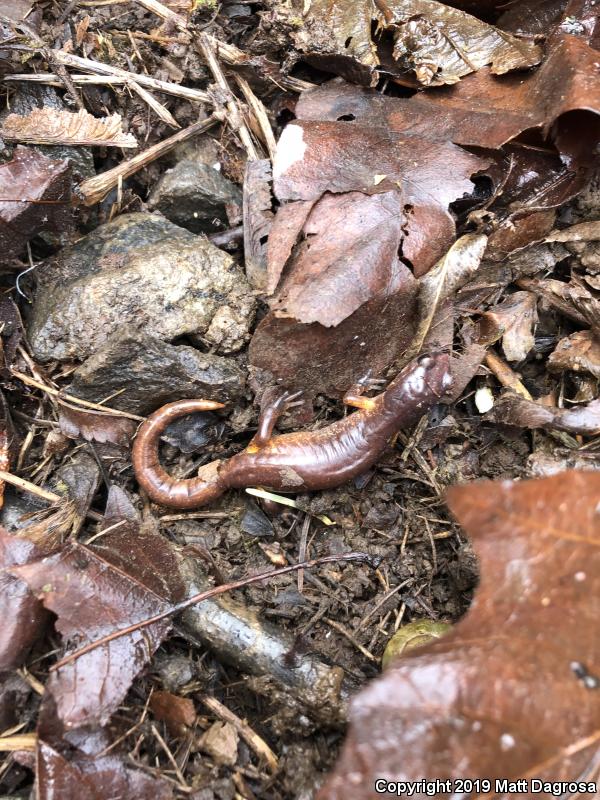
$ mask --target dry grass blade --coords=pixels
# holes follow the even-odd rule
[[[25,116],[10,114],[5,120],[1,130],[2,137],[7,140],[35,144],[58,145],[56,144],[91,146],[96,145],[129,148],[136,148],[138,144],[134,136],[123,132],[120,115],[116,114],[98,119],[83,109],[75,113],[65,110],[46,107],[39,109],[35,109]]]

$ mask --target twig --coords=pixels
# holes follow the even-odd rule
[[[205,120],[194,124],[176,133],[106,172],[84,181],[78,187],[78,191],[82,197],[85,205],[90,206],[100,202],[120,181],[129,177],[148,164],[167,153],[178,144],[204,132],[218,122],[222,121],[224,117],[222,112],[217,111]]]
[[[192,33],[189,28],[188,21],[182,16],[173,11],[157,0],[135,0],[138,4],[165,20],[170,22],[192,40]],[[209,34],[205,34],[215,50],[216,55],[229,65],[236,66],[247,63],[250,59],[246,54],[234,45],[222,42]],[[315,88],[314,84],[291,77],[282,75],[276,81],[272,79],[274,83],[278,84],[284,88],[298,93]]]
[[[368,563],[372,561],[371,557],[364,553],[352,552],[347,554],[331,555],[307,561],[246,577],[196,594],[151,617],[146,618],[124,628],[117,630],[94,641],[66,656],[51,667],[50,671],[54,671],[74,661],[94,649],[116,639],[147,627],[181,612],[202,601],[252,584],[257,583],[281,576],[300,569],[308,569],[328,563],[335,563],[339,561],[363,561]]]
[[[336,630],[341,634],[360,652],[369,660],[376,663],[378,660],[370,651],[359,642],[356,639],[344,626],[334,620],[324,617],[323,621],[335,630]]]
[[[46,490],[24,479],[0,469],[0,479],[30,494],[32,494],[52,503],[62,502],[65,498],[55,493]]]
[[[140,82],[135,80],[136,76],[132,72],[130,77],[122,77],[115,75],[105,75],[83,74],[78,73],[70,75],[72,82],[76,85],[106,85],[110,86],[129,85],[133,83],[140,89]],[[24,82],[37,83],[59,87],[63,85],[55,73],[17,73],[6,77],[4,82]],[[175,84],[158,81],[162,86],[153,87],[155,91],[190,100],[199,100],[195,97],[189,97],[189,91],[197,92]]]
[[[179,782],[184,789],[188,789],[190,788],[186,782],[177,762],[168,746],[154,724],[151,724],[151,729],[153,734],[159,742],[174,770]]]
[[[131,90],[138,94],[138,96],[152,108],[159,118],[168,125],[175,128],[179,128],[181,127],[168,110],[158,101],[143,87],[136,81],[131,80],[126,83],[126,84]]]
[[[223,721],[232,725],[249,746],[259,757],[264,760],[274,773],[278,767],[278,758],[268,745],[246,722],[242,720],[214,697],[207,695],[199,695],[198,699]]]
[[[12,369],[11,374],[28,386],[35,387],[57,399],[58,402],[67,405],[72,404],[113,416],[124,417],[139,422],[143,422],[146,418],[141,416],[128,412],[110,408],[63,392],[59,390],[16,370]]]
[[[277,144],[271,126],[265,107],[261,100],[255,95],[247,81],[241,76],[236,74],[235,79],[243,94],[248,104],[250,112],[252,113],[258,132],[266,148],[270,158],[274,159]]]
[[[310,527],[310,523],[311,519],[310,515],[306,514],[303,521],[300,538],[298,554],[298,560],[303,562],[306,558],[308,534]],[[297,577],[297,586],[299,594],[303,593],[304,574],[304,570],[298,570]]]
[[[244,121],[237,104],[237,101],[229,86],[218,61],[212,43],[205,33],[200,33],[197,40],[197,44],[203,57],[207,64],[219,88],[225,95],[225,107],[227,111],[227,121],[231,128],[239,135],[249,160],[258,160],[260,156],[254,145],[250,132]]]
[[[0,470],[0,479],[21,490],[34,495],[51,503],[55,504],[66,501],[65,497],[42,488],[22,478],[7,472]],[[105,518],[97,512],[88,509],[86,516],[95,521],[101,521]]]
[[[516,373],[492,350],[488,350],[484,358],[484,363],[496,377],[502,385],[513,390],[528,400],[533,400],[532,396],[523,384]]]
[[[34,733],[29,733],[3,737],[0,737],[0,752],[12,752],[22,750],[32,751],[36,749],[37,739],[37,735]]]
[[[100,62],[60,51],[53,51],[58,61],[65,65],[86,72],[123,78],[128,81],[132,81],[150,89],[176,95],[189,100],[205,103],[213,103],[210,95],[205,91],[179,86],[169,82],[156,79],[144,74],[134,73]]]

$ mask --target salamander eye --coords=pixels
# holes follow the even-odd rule
[[[418,365],[427,368],[433,365],[434,359],[429,355],[423,355],[418,358]]]

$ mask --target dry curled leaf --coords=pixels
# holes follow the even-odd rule
[[[99,119],[82,109],[76,112],[48,107],[33,110],[24,117],[13,113],[7,116],[0,130],[0,134],[5,140],[37,144],[55,145],[108,146],[131,148],[138,147],[134,135],[123,133],[120,115],[116,114]]]
[[[27,241],[42,230],[61,230],[66,228],[71,215],[70,205],[71,191],[70,169],[67,160],[56,161],[48,158],[35,150],[19,146],[14,151],[13,160],[0,165],[0,250],[5,258],[11,255],[17,255],[24,250]]]
[[[576,780],[598,761],[600,692],[586,681],[598,677],[598,622],[600,594],[600,473],[574,471],[537,481],[472,483],[449,490],[448,505],[471,538],[481,563],[481,580],[471,609],[447,636],[405,656],[352,700],[349,736],[334,772],[319,793],[320,800],[369,800],[376,797],[375,782],[378,778],[395,781],[466,779],[491,779],[493,797],[508,800],[519,792],[495,784],[496,779],[511,781],[533,777],[545,780]]]
[[[423,85],[439,85],[456,83],[462,77],[488,64],[496,75],[533,66],[541,60],[541,49],[533,42],[519,39],[462,11],[435,0],[390,0],[384,3],[371,0],[312,0],[308,4],[301,0],[292,0],[292,4],[276,3],[276,20],[287,26],[296,49],[310,63],[320,68],[337,73],[355,82],[373,86],[377,81],[377,67],[383,64],[393,76],[412,71]],[[374,39],[372,32],[375,27],[378,33],[391,34],[394,43],[391,63],[381,44],[381,35]]]
[[[419,306],[419,321],[413,342],[403,357],[406,362],[421,351],[426,340],[430,341],[435,338],[435,326],[444,323],[444,317],[452,317],[451,311],[444,307],[445,301],[449,300],[459,288],[469,281],[478,269],[487,245],[487,237],[482,234],[466,234],[456,241],[442,259],[421,279],[418,302]]]

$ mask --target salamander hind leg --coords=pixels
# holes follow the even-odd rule
[[[247,448],[248,452],[255,452],[261,449],[269,442],[272,437],[274,428],[279,418],[290,408],[302,405],[304,401],[299,399],[302,394],[302,390],[294,393],[290,392],[286,392],[263,408],[260,414],[257,431]]]

